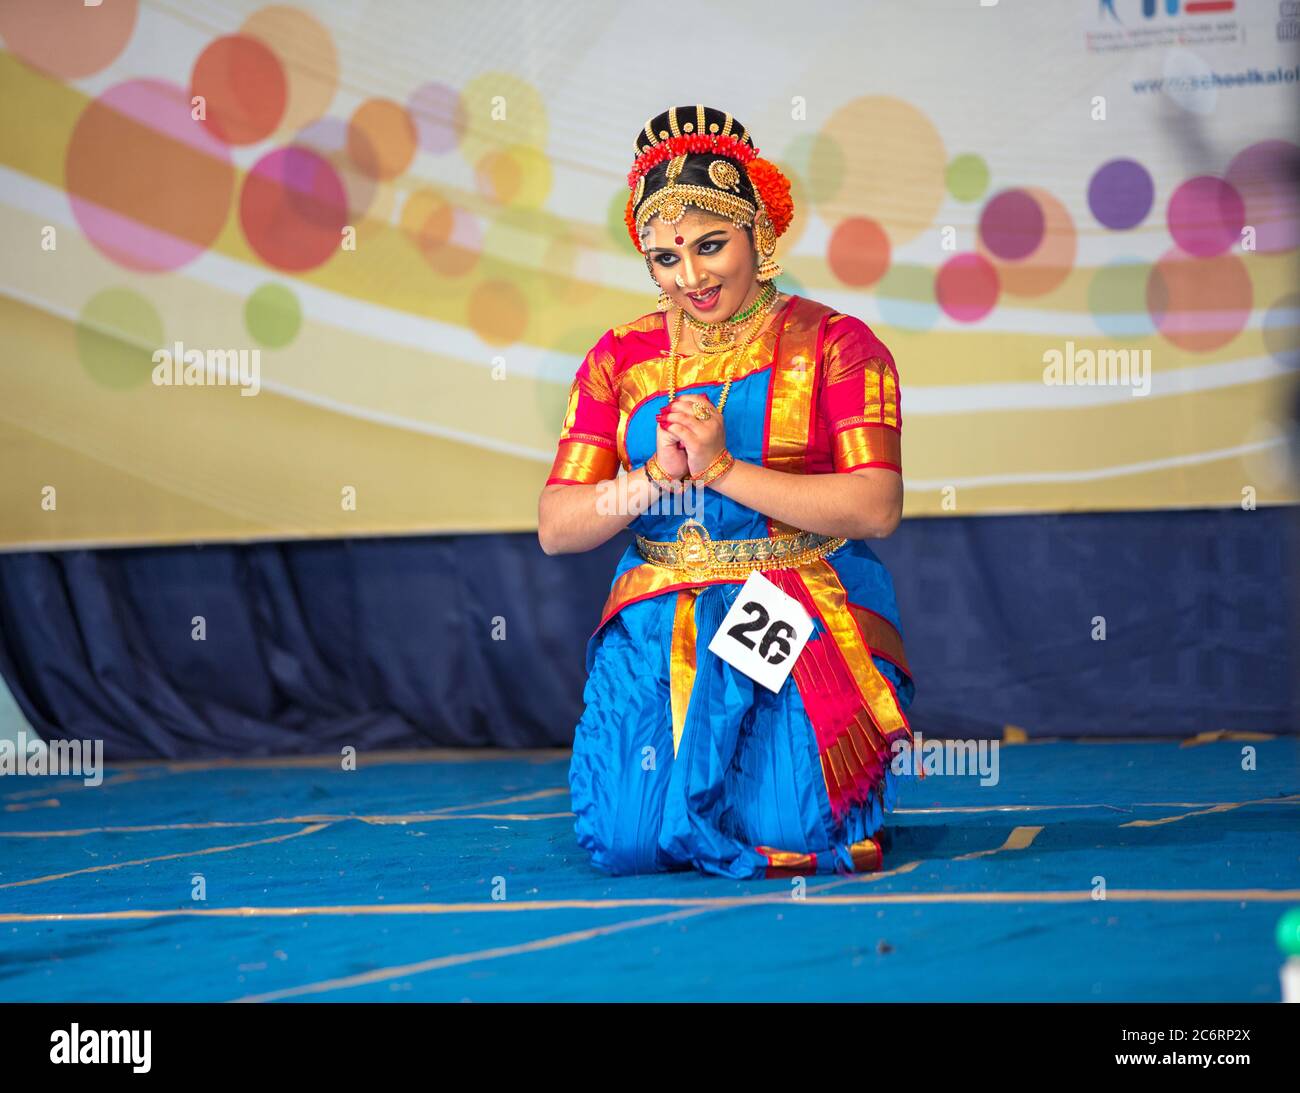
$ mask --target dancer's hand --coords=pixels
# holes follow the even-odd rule
[[[669,405],[667,415],[668,431],[684,445],[690,474],[697,474],[712,463],[726,446],[726,433],[721,412],[705,396],[697,394],[685,394],[678,397]],[[692,409],[692,404],[703,404],[712,411],[707,420],[698,420]]]
[[[688,473],[687,451],[672,434],[659,425],[656,429],[656,454],[659,465],[666,473],[679,480]]]

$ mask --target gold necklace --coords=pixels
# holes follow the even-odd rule
[[[717,408],[720,413],[725,405],[733,378],[733,371],[736,358],[744,353],[753,341],[767,314],[771,309],[777,294],[773,293],[769,296],[761,310],[753,316],[748,334],[736,354],[728,360],[724,374],[724,384]],[[668,369],[668,400],[670,405],[676,396],[676,383],[680,341],[685,315],[684,309],[679,308],[675,328],[671,336]]]
[[[739,330],[755,316],[766,311],[777,295],[776,287],[770,282],[765,282],[754,303],[739,313],[719,322],[711,323],[696,318],[683,310],[686,320],[695,330],[705,332],[697,338],[701,352],[711,354],[725,352],[733,348]]]

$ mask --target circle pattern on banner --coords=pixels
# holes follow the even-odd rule
[[[115,86],[86,105],[69,138],[65,162],[65,187],[77,222],[90,242],[111,260],[124,267],[151,272],[175,270],[199,255],[215,241],[227,220],[236,178],[225,146],[192,120],[188,93],[180,87],[157,80],[134,80]]]
[[[471,272],[478,263],[483,247],[483,229],[477,217],[429,190],[423,190],[411,195],[404,205],[401,221],[404,230],[420,249],[427,264],[436,272],[447,277],[462,277]]]
[[[347,147],[350,159],[362,173],[373,179],[390,180],[400,176],[412,162],[417,146],[416,127],[403,106],[390,100],[375,98],[362,103],[353,114],[348,124]]]
[[[1150,264],[1138,258],[1126,257],[1111,262],[1093,272],[1087,291],[1088,308],[1097,327],[1105,334],[1115,339],[1150,337],[1156,329],[1146,305],[1147,286],[1151,269]]]
[[[421,86],[408,99],[407,110],[416,128],[419,146],[425,151],[438,156],[457,149],[464,136],[468,122],[464,103],[456,90],[442,83],[430,82]]]
[[[286,101],[279,132],[293,132],[324,116],[337,91],[339,70],[338,55],[330,32],[313,16],[298,8],[282,5],[272,5],[258,10],[247,19],[240,29],[242,35],[264,42],[279,60],[286,84]]]
[[[268,264],[280,270],[307,270],[323,264],[340,246],[347,215],[345,192],[337,174],[324,158],[308,149],[291,146],[268,152],[246,176],[240,202],[241,225],[251,247]]]
[[[967,153],[955,157],[949,164],[945,173],[945,181],[948,191],[956,200],[967,202],[978,200],[987,190],[990,179],[990,174],[987,164],[983,158],[973,153]]]
[[[1242,198],[1245,208],[1245,223],[1256,228],[1256,249],[1263,253],[1282,253],[1300,247],[1300,146],[1287,141],[1275,140],[1253,144],[1234,157],[1225,173],[1225,180]]]
[[[269,283],[258,287],[249,297],[245,304],[244,313],[245,324],[251,336],[263,347],[277,349],[288,345],[296,338],[301,326],[302,315],[299,301],[295,293],[286,286],[276,283]]]
[[[1157,328],[1168,341],[1190,351],[1206,353],[1226,345],[1244,328],[1253,306],[1253,288],[1244,263],[1233,253],[1202,259],[1189,258],[1181,249],[1173,248],[1165,253],[1150,271],[1147,284],[1147,305]]]
[[[93,381],[103,387],[114,390],[127,390],[151,383],[154,353],[163,347],[164,333],[162,321],[156,309],[145,297],[128,287],[112,287],[99,292],[85,304],[77,320],[75,338],[79,361]]]
[[[1011,296],[1035,297],[1044,295],[1061,285],[1074,267],[1077,254],[1077,233],[1068,211],[1061,202],[1046,191],[1036,187],[1026,187],[1023,191],[1035,204],[1042,216],[1043,229],[1039,246],[1020,260],[1008,261],[994,257],[990,258],[998,272],[1001,291]]]
[[[273,133],[283,116],[286,102],[286,80],[279,61],[267,46],[255,38],[233,35],[216,39],[205,48],[196,61],[191,81],[191,93],[204,99],[204,124],[213,135],[227,144],[242,145],[256,143]]]
[[[541,150],[527,146],[512,146],[488,152],[478,162],[475,169],[475,180],[478,191],[488,200],[504,206],[540,208],[550,195],[552,184],[550,160]]]
[[[1089,208],[1096,220],[1104,226],[1114,230],[1127,230],[1140,224],[1149,214],[1154,203],[1154,182],[1147,169],[1135,160],[1125,158],[1108,161],[1095,172],[1089,182],[1087,196]]]
[[[889,268],[891,255],[889,240],[883,228],[873,220],[859,217],[844,220],[832,232],[828,247],[827,262],[832,272],[843,284],[859,287],[875,284]]]
[[[400,228],[424,255],[449,244],[455,222],[455,212],[452,203],[433,190],[425,188],[412,192],[404,202],[400,217]]]
[[[1185,253],[1198,257],[1210,257],[1222,254],[1240,240],[1245,220],[1245,205],[1237,191],[1224,180],[1211,176],[1198,176],[1179,185],[1171,196],[1167,210],[1167,224],[1171,237]]]
[[[460,94],[467,116],[475,121],[466,130],[460,143],[460,151],[466,162],[474,167],[487,153],[510,147],[521,146],[542,150],[548,146],[549,127],[545,101],[537,88],[512,72],[494,71],[479,74],[468,81]]]
[[[122,53],[135,28],[138,12],[138,0],[119,0],[91,8],[82,0],[1,0],[0,5],[0,35],[9,51],[34,68],[65,81],[92,75],[104,69]]]
[[[836,110],[823,127],[820,133],[836,147],[843,166],[838,186],[823,198],[814,198],[817,210],[832,229],[844,219],[861,215],[862,209],[870,210],[873,219],[885,230],[894,251],[931,228],[946,194],[944,178],[948,158],[939,135],[929,118],[912,104],[889,96],[868,96],[853,100]],[[817,194],[822,183],[810,184],[810,192]]]
[[[947,315],[960,322],[974,322],[988,314],[997,303],[999,292],[999,280],[996,268],[982,255],[968,252],[953,257],[941,267],[936,277],[935,292],[939,305]]]
[[[359,169],[348,154],[349,126],[338,118],[323,118],[304,129],[293,139],[293,145],[307,148],[317,153],[331,165],[344,188],[347,223],[355,227],[359,237],[369,235],[369,228],[388,224],[391,219],[394,202],[394,189],[392,184],[378,180]]]
[[[1013,261],[1025,258],[1040,246],[1044,237],[1045,216],[1036,199],[1023,188],[1001,191],[985,205],[979,220],[979,238],[982,246],[997,258]]]

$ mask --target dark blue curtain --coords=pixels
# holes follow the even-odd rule
[[[362,750],[430,745],[528,747],[569,745],[581,708],[584,645],[597,620],[625,535],[586,555],[546,557],[530,533],[17,553],[0,555],[0,670],[29,722],[45,737],[103,738],[106,759],[319,753],[353,745]],[[1037,735],[1185,734],[1215,729],[1295,732],[1296,508],[1232,510],[913,519],[874,547],[895,576],[909,657],[919,691],[911,713],[915,728],[936,734],[997,735],[1010,723]],[[1093,640],[1096,616],[1105,619],[1105,640]]]

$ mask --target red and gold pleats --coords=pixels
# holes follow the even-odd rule
[[[838,821],[852,805],[862,803],[882,782],[885,768],[892,759],[891,744],[895,739],[911,737],[911,729],[892,686],[875,665],[847,603],[846,592],[831,564],[822,559],[795,570],[771,570],[765,575],[804,606],[809,615],[820,622],[826,633],[805,645],[792,671],[817,739],[828,796],[834,818]]]
[[[763,465],[786,473],[806,473],[807,452],[814,442],[817,370],[826,322],[832,312],[829,308],[801,297],[794,297],[788,307],[774,352],[764,434]],[[768,526],[770,535],[795,533],[802,529],[769,517]]]

